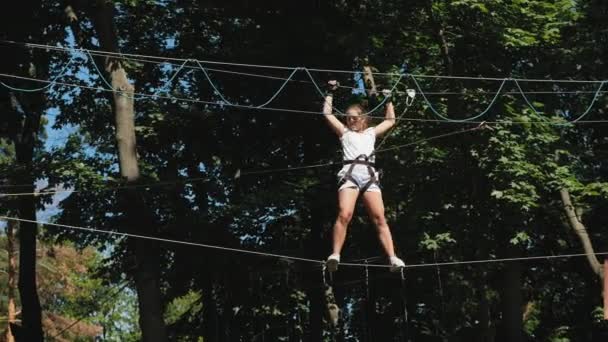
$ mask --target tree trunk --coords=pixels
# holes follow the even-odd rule
[[[15,242],[14,227],[16,225],[15,221],[8,221],[6,230],[7,240],[8,268],[8,292],[7,297],[8,303],[7,314],[8,322],[6,334],[5,336],[6,342],[15,342],[15,340],[11,330],[11,323],[15,323],[16,319],[15,293],[16,281],[16,258],[14,246]]]
[[[573,204],[568,189],[560,189],[560,195],[563,209],[567,218],[569,226],[577,235],[583,246],[584,253],[585,253],[589,264],[594,273],[598,275],[602,279],[604,277],[602,265],[595,254],[594,249],[586,228],[578,214]]]
[[[136,265],[134,275],[139,305],[139,320],[143,341],[167,341],[167,332],[163,317],[162,298],[160,288],[160,246],[158,242],[138,239],[129,243],[129,248],[135,253]],[[134,117],[134,87],[129,83],[126,71],[118,59],[111,57],[104,57],[95,62],[106,72],[113,89],[117,91],[112,93],[118,155],[121,176],[126,180],[127,184],[136,184],[140,177],[136,147],[136,141]],[[114,52],[118,52],[118,39],[114,23],[114,7],[112,1],[102,0],[97,0],[90,6],[85,5],[96,32],[102,50]],[[155,226],[154,219],[137,190],[133,188],[123,192],[121,202],[127,218],[128,226],[126,230],[131,233],[150,234],[150,229]],[[68,7],[70,11],[66,12],[71,23],[77,19],[72,7]],[[77,37],[79,32],[73,32]]]
[[[219,332],[217,328],[218,324],[217,304],[215,300],[214,287],[214,283],[210,275],[205,277],[202,297],[203,303],[203,340],[206,342],[219,342]]]
[[[27,341],[43,341],[43,335],[41,319],[41,307],[37,291],[36,266],[36,247],[37,223],[21,222],[19,229],[19,283],[18,287],[21,300],[22,312],[22,333]],[[19,218],[36,221],[36,213],[35,206],[31,197],[22,196],[18,201]],[[33,186],[24,191],[31,192],[35,191]]]
[[[367,65],[363,67],[363,72],[364,70],[363,76],[365,85],[370,88],[369,95],[373,95],[377,94],[377,89],[375,81],[373,75],[371,66]]]
[[[494,342],[494,328],[492,327],[490,307],[490,304],[488,296],[488,290],[485,284],[480,288],[479,305],[479,342]],[[484,278],[486,277],[484,274]]]
[[[16,170],[14,178],[16,184],[31,184],[23,188],[23,192],[34,192],[34,178],[32,167],[32,161],[39,131],[41,116],[46,105],[44,93],[25,94],[21,92],[7,92],[11,110],[3,119],[10,129],[9,133],[15,146]],[[41,316],[41,307],[37,291],[36,274],[36,246],[37,224],[24,222],[19,225],[18,235],[20,260],[19,264],[18,289],[20,294],[22,311],[22,323],[20,329],[12,331],[16,339],[27,341],[43,341],[43,335]],[[45,35],[44,30],[39,26],[38,15],[42,7],[42,1],[26,1],[14,4],[10,12],[11,17],[25,19],[13,22],[9,35],[13,40],[41,40]],[[48,73],[48,57],[40,51],[34,51],[30,54],[16,51],[12,49],[3,55],[4,67],[16,70],[26,70],[28,77],[44,79]],[[20,219],[36,220],[35,198],[30,196],[24,196],[11,203],[14,207],[14,212]]]
[[[335,286],[333,290],[334,290],[334,298],[337,308],[345,308],[345,303],[346,289],[342,286]],[[337,328],[337,334],[334,342],[345,342],[345,315],[343,310],[337,313],[340,314],[340,319],[339,324]]]
[[[448,75],[453,75],[454,69],[454,65],[452,57],[451,59],[450,49],[447,40],[445,36],[445,32],[443,24],[432,9],[433,1],[427,1],[427,10],[430,21],[430,25],[438,41],[440,50],[444,63],[445,70]]]
[[[503,317],[502,324],[502,337],[504,342],[524,342],[523,328],[523,298],[521,290],[522,282],[522,266],[520,261],[511,261],[505,264],[502,297],[502,313]],[[507,247],[507,257],[512,258],[521,257],[521,252],[520,248],[509,243]]]
[[[365,336],[364,341],[369,342],[375,341],[375,335],[374,331],[377,324],[376,315],[376,294],[375,283],[369,276],[365,276],[370,280],[366,284],[365,315]],[[368,272],[368,270],[365,271]]]
[[[20,333],[25,341],[43,341],[43,335],[41,317],[41,307],[37,291],[36,268],[36,246],[37,224],[29,222],[22,222],[19,227],[19,266],[18,287],[20,295],[22,308],[22,323]],[[39,95],[30,96],[26,99],[30,102],[21,101],[12,93],[11,100],[14,112],[18,115],[18,119],[20,132],[16,133],[13,139],[15,146],[15,152],[17,164],[20,170],[16,178],[16,184],[32,184],[31,186],[24,188],[24,192],[34,192],[34,178],[32,174],[32,162],[34,147],[39,129],[43,103],[43,97]],[[35,198],[30,196],[21,196],[15,202],[19,218],[35,221],[36,217]],[[32,64],[32,77],[37,77],[34,64]]]
[[[310,321],[309,334],[307,340],[310,341],[323,341],[323,319],[322,319],[324,310],[323,307],[323,292],[322,288],[318,284],[322,282],[318,277],[314,276],[312,278],[319,281],[311,282],[314,284],[312,289],[308,291],[308,295],[310,302]]]
[[[162,299],[160,288],[160,249],[158,243],[150,243],[145,240],[138,239],[131,241],[130,246],[135,252],[137,263],[135,274],[135,282],[138,296],[139,318],[139,323],[142,333],[142,341],[159,342],[168,340],[165,323],[163,318]]]
[[[116,137],[119,160],[119,164],[121,175],[129,182],[136,182],[140,177],[136,150],[136,139],[134,125],[134,103],[133,92],[135,91],[134,86],[129,83],[126,72],[118,59],[111,57],[102,57],[102,65],[108,76],[113,89],[121,92],[112,92],[114,107]],[[113,15],[114,8],[111,2],[104,0],[97,0],[90,14],[99,39],[101,48],[108,51],[114,52],[118,52],[118,40],[113,22],[114,14]]]

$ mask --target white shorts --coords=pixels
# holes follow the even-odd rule
[[[350,180],[345,181],[339,188],[338,191],[348,188],[352,188],[359,189],[367,184],[371,178],[367,166],[358,164],[354,166],[351,176],[358,184],[355,183]],[[342,182],[343,178],[347,172],[351,165],[350,164],[343,167],[338,174],[338,178],[340,183]],[[381,192],[381,190],[377,183],[372,183],[366,190],[366,192]],[[377,182],[379,179],[379,174],[376,170],[372,168],[375,175]]]

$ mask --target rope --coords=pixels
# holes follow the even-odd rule
[[[564,126],[564,122],[536,121],[515,121],[509,120],[485,121],[480,121],[468,120],[464,122],[458,121],[448,121],[436,119],[406,118],[401,118],[395,121],[424,122],[462,124],[473,123],[482,124],[480,123],[495,124],[540,124],[547,125]],[[198,103],[219,106],[223,106],[220,103],[187,98],[183,98],[168,96],[144,94],[140,93],[133,93],[148,97],[161,98],[173,101],[180,101]],[[264,107],[263,110],[285,112],[301,114],[318,115],[326,115],[320,112],[280,108]],[[106,91],[124,93],[121,91],[114,91],[109,89],[61,82],[56,81],[55,84],[99,91]],[[0,77],[5,77],[50,83],[50,81],[21,76],[0,73]],[[580,117],[578,121],[571,121],[568,123],[585,124],[595,124],[608,123],[608,120],[580,120]],[[233,107],[251,109],[253,107],[241,105],[232,105]],[[341,114],[333,114],[339,116],[344,116]]]
[[[437,116],[446,121],[457,122],[465,122],[478,119],[486,114],[492,107],[498,98],[503,88],[506,83],[507,79],[503,79],[500,85],[493,98],[485,109],[481,112],[471,117],[463,119],[451,119],[444,115],[443,115],[436,110],[432,104],[425,95],[415,76],[410,76],[416,86],[420,92],[429,109]]]
[[[51,87],[56,84],[57,80],[62,77],[66,75],[71,65],[75,58],[73,55],[66,64],[60,73],[52,79],[44,86],[37,88],[25,89],[27,88],[20,88],[13,86],[7,84],[1,81],[0,80],[0,84],[8,89],[15,91],[28,92],[36,92],[44,90]]]
[[[593,99],[589,105],[582,114],[578,115],[573,115],[578,117],[575,119],[569,122],[575,122],[579,121],[587,115],[588,115],[598,98],[606,82],[607,81],[601,81],[597,89],[594,93]],[[542,112],[538,111],[528,98],[523,90],[520,85],[518,80],[513,80],[520,94],[526,103],[532,111],[536,114],[540,116]]]
[[[38,224],[63,228],[74,230],[84,231],[122,237],[128,237],[151,240],[176,244],[212,249],[224,251],[271,257],[282,259],[294,260],[319,264],[323,264],[323,261],[305,258],[255,251],[208,244],[163,238],[152,236],[128,233],[118,232],[85,227],[40,221],[3,216],[0,216],[0,219]]]
[[[324,265],[326,261],[271,253],[207,244],[144,235],[127,233],[110,231],[92,228],[33,220],[4,216],[0,216],[0,220],[14,221],[32,223],[48,226],[52,226],[74,230],[92,232],[115,236],[136,238],[152,240],[163,242],[199,247],[224,251],[284,259],[300,261]],[[500,263],[518,261],[543,260],[560,259],[578,257],[587,257],[586,253],[575,253],[571,254],[563,254],[523,257],[491,259],[485,259],[461,261],[442,262],[411,264],[406,264],[404,269],[443,266],[470,265],[492,263]],[[363,263],[359,263],[343,262],[339,266],[390,268],[392,265],[386,265]],[[594,255],[608,255],[608,251],[604,252],[598,252]]]
[[[181,101],[193,103],[197,103],[216,106],[227,106],[246,109],[258,109],[272,111],[316,115],[325,115],[324,113],[316,111],[311,111],[282,108],[265,107],[261,108],[257,108],[247,105],[230,104],[187,98],[159,95],[140,93],[135,92],[131,94],[142,96],[146,98],[159,98],[174,101]],[[127,94],[126,92],[119,90],[114,90],[101,87],[97,87],[61,82],[55,82],[55,84],[60,85],[91,90]],[[4,77],[27,80],[48,83],[51,81],[22,76],[0,73],[0,77]],[[347,116],[344,114],[334,114],[340,116]],[[437,122],[439,120],[432,120],[433,122]],[[406,121],[410,119],[402,119]]]
[[[395,123],[398,123],[397,119],[400,119],[406,115],[409,109],[415,100],[415,94],[411,99],[411,101],[408,101],[409,97],[406,100],[406,105],[404,110],[399,116],[395,118]],[[396,128],[396,124],[390,131],[386,133],[384,137],[380,142],[375,148],[375,150],[378,150],[386,141],[391,134],[395,129],[393,128]]]
[[[441,317],[441,321],[445,322],[446,321],[445,314],[446,310],[445,309],[445,304],[444,295],[443,284],[441,274],[441,270],[439,266],[436,266],[436,271],[438,286],[439,296],[438,301],[439,299],[439,310]],[[433,250],[433,258],[436,263],[437,261],[437,250]],[[436,331],[437,335],[440,332]]]
[[[372,341],[372,335],[371,328],[369,323],[370,319],[370,313],[376,308],[372,304],[370,300],[371,296],[370,293],[369,274],[368,263],[366,259],[364,263],[365,281],[365,289],[366,293],[365,298],[365,322],[366,342]]]
[[[193,183],[199,181],[204,181],[209,179],[206,177],[198,177],[194,178],[189,178],[181,180],[167,181],[162,181],[151,183],[141,184],[127,185],[111,187],[104,187],[98,190],[105,191],[126,189],[141,188],[146,188],[160,186],[189,183]],[[0,197],[11,196],[23,196],[32,195],[37,196],[50,195],[64,193],[77,193],[86,192],[83,190],[76,190],[78,189],[71,190],[65,189],[67,190],[56,190],[33,192],[9,193],[0,193]],[[13,185],[16,186],[24,186],[26,185]]]
[[[315,115],[326,115],[322,112],[270,107],[256,108],[249,105],[244,105],[221,103],[188,98],[170,96],[166,96],[155,94],[149,94],[134,92],[133,95],[140,95],[140,98],[151,98],[155,99],[159,98],[174,101],[180,101],[217,106],[229,106],[237,108],[250,109],[260,109],[272,111],[293,113]],[[479,121],[472,119],[478,116],[461,120],[446,119],[401,118],[397,121],[426,122],[451,123],[453,124],[476,123],[498,123],[521,124],[546,124],[558,126],[564,126],[564,122],[553,122],[545,120],[541,121],[511,121],[507,120],[489,121],[487,120]],[[129,94],[124,91],[76,84],[56,81],[43,80],[29,77],[0,73],[0,77],[19,79],[73,87],[98,91],[115,92],[125,94]],[[581,116],[577,119],[565,123],[601,123],[608,122],[608,120],[589,120],[583,121]],[[600,92],[596,91],[595,101],[599,96]],[[426,103],[429,99],[421,93]],[[347,116],[344,114],[336,113],[337,116]],[[589,113],[591,106],[584,115]],[[373,110],[368,112],[370,114]],[[443,116],[439,114],[440,118]]]
[[[405,277],[405,273],[404,269],[400,269],[401,288],[401,297],[403,309],[403,317],[402,326],[404,337],[404,341],[410,341],[409,334],[409,319],[407,307],[406,286]]]
[[[306,73],[312,82],[317,92],[321,98],[325,98],[325,94],[310,72],[310,69],[302,68]],[[360,114],[365,116],[375,112],[385,104],[389,97],[385,97],[377,106],[366,112]],[[401,74],[393,85],[390,89],[391,93],[395,90],[400,83],[405,74]],[[333,110],[342,115],[345,115],[345,113],[337,108],[332,106]]]
[[[253,108],[257,108],[258,109],[263,108],[274,101],[278,95],[282,92],[288,83],[293,78],[297,71],[302,70],[299,68],[295,68],[291,73],[288,78],[284,80],[284,81],[274,94],[266,101],[261,104],[256,106],[254,105],[250,106]],[[217,95],[227,104],[232,105],[236,104],[226,99],[226,98],[211,79],[205,68],[201,64],[198,60],[194,60],[197,64],[207,80]]]
[[[103,73],[99,68],[97,64],[89,51],[85,49],[87,60],[92,63],[97,74],[101,79],[109,88],[111,90],[117,92],[123,93],[124,96],[135,99],[140,99],[144,98],[143,94],[139,97],[129,97],[125,92],[115,88],[112,85],[105,77]],[[180,72],[184,69],[189,60],[184,61],[167,81],[153,93],[148,96],[149,97],[155,98],[170,85],[172,84],[174,80]]]
[[[205,67],[204,69],[208,71],[252,77],[276,80],[300,83],[313,84],[313,82],[304,80],[288,79],[288,78],[248,72],[241,72],[230,70]],[[158,62],[140,58],[128,57],[123,56],[122,59],[130,61],[155,64],[155,65],[164,64],[175,67],[193,70],[198,70],[199,66],[193,66],[185,65],[186,61],[181,64],[173,63],[165,61]],[[577,91],[553,90],[548,91],[526,91],[525,94],[580,94],[595,93],[595,91],[575,90]],[[426,91],[425,95],[457,95],[466,96],[471,95],[466,91],[455,92],[449,91],[442,91],[434,92]],[[341,84],[336,87],[345,89],[363,91],[370,93],[374,91],[368,89],[361,89],[360,87],[346,86]],[[509,95],[516,95],[521,94],[521,91],[503,91],[502,94]],[[471,91],[477,94],[483,94],[494,93],[476,89]],[[105,56],[90,50],[85,51],[90,55],[94,55]],[[406,94],[406,92],[395,90],[395,94]],[[608,91],[602,91],[599,93],[604,94]],[[421,75],[413,75],[419,77]]]
[[[286,86],[292,79],[299,70],[305,70],[307,75],[311,80],[322,97],[325,96],[311,74],[307,69],[298,67],[294,68],[288,78],[284,80],[280,87],[270,96],[268,100],[259,105],[243,105],[229,101],[209,75],[206,69],[202,66],[201,61],[194,59],[186,59],[166,82],[152,94],[139,94],[140,97],[131,96],[125,92],[115,88],[111,83],[104,75],[95,62],[90,50],[84,49],[72,49],[72,52],[84,52],[87,61],[92,63],[95,71],[107,88],[112,91],[118,91],[128,98],[137,99],[148,97],[156,98],[160,92],[167,88],[188,63],[195,62],[203,73],[207,81],[215,92],[226,105],[237,106],[244,106],[250,108],[262,109],[271,103],[282,93]],[[43,90],[55,84],[57,79],[65,74],[75,58],[73,54],[69,62],[65,66],[63,71],[46,86],[32,90],[22,88],[12,87],[2,82],[0,84],[14,91],[38,91]],[[384,104],[384,101],[376,107],[364,114],[367,115],[373,113]],[[394,90],[398,85],[402,77],[401,75],[390,90]],[[344,112],[334,108],[339,113],[344,114]]]
[[[245,76],[282,81],[288,80],[288,78],[263,74],[247,72],[241,72],[230,70],[205,67],[205,70],[214,72]],[[525,91],[524,94],[583,94],[594,93],[597,91],[574,90],[576,91],[556,90],[550,90],[548,91]],[[436,92],[426,91],[425,95],[456,95],[467,96],[472,95],[467,91],[461,91],[457,92],[451,91],[438,91]],[[373,90],[339,84],[335,86],[338,88],[361,91],[365,91],[367,93],[372,93]],[[494,94],[494,92],[490,92],[483,90],[474,89],[470,93],[481,94]],[[126,58],[126,60],[130,60],[147,63],[160,64],[143,59]],[[502,94],[507,95],[518,95],[522,93],[519,91],[503,91]],[[308,84],[313,84],[313,82],[311,81],[291,79],[289,82],[303,83]],[[193,70],[198,69],[198,67],[186,66],[184,68]],[[168,62],[164,62],[169,65],[178,67],[181,65]],[[407,92],[395,90],[395,94],[407,94]],[[599,92],[603,94],[608,92],[603,90],[604,91]]]
[[[205,64],[210,64],[234,66],[284,70],[294,70],[301,67],[280,66],[272,65],[254,64],[204,60],[189,58],[166,57],[150,55],[106,51],[102,50],[84,49],[76,49],[69,47],[56,46],[36,43],[19,42],[10,40],[0,40],[1,43],[23,46],[25,47],[68,52],[81,51],[104,56],[127,58],[135,57],[136,58],[145,58],[153,60],[165,60],[182,62],[192,60]],[[419,78],[474,80],[503,81],[507,79],[525,82],[566,83],[599,83],[604,81],[592,80],[554,79],[512,78],[485,77],[479,76],[463,76],[441,75],[413,74],[410,75]],[[315,72],[324,72],[356,74],[361,71],[332,69],[312,68],[307,68],[307,70]],[[391,76],[405,76],[409,74],[391,72],[385,73],[377,72],[376,75]]]
[[[424,142],[438,139],[442,138],[466,133],[481,129],[485,126],[483,126],[487,122],[481,122],[478,126],[472,128],[461,130],[451,132],[426,138],[421,139],[405,144],[397,145],[382,149],[375,150],[375,153],[380,153],[392,150],[400,149],[406,147],[418,144]]]
[[[243,176],[295,171],[318,168],[337,165],[342,165],[342,161],[338,162],[331,162],[293,167],[265,169],[245,171],[238,171],[234,178],[236,179]],[[138,188],[145,188],[159,186],[178,184],[186,184],[195,182],[209,180],[205,177],[187,178],[181,180],[169,181],[163,181],[151,183],[130,185],[111,187],[106,187],[98,190],[105,191]],[[470,129],[457,131],[421,139],[406,144],[394,146],[387,148],[378,150],[374,153],[378,153],[407,147],[427,141],[438,139],[444,137],[470,132],[481,128],[481,125]],[[37,196],[50,195],[62,193],[73,193],[86,192],[83,190],[56,190],[33,192],[7,193],[0,193],[0,197],[19,196]],[[32,186],[30,185],[3,185],[6,187],[10,186],[19,187]]]
[[[440,113],[435,108],[425,94],[417,80],[416,77],[423,77],[426,75],[414,75],[405,73],[391,74],[399,77],[390,90],[394,91],[403,77],[411,77],[422,96],[428,107],[434,115],[446,121],[457,122],[463,122],[475,120],[487,114],[496,102],[502,91],[507,81],[511,80],[515,83],[523,98],[526,103],[534,112],[538,114],[537,110],[529,100],[519,85],[519,81],[533,81],[522,79],[506,78],[500,79],[501,83],[493,98],[484,110],[470,117],[463,119],[452,119]],[[155,99],[158,94],[165,89],[167,85],[172,83],[175,78],[188,62],[194,61],[198,65],[200,70],[204,73],[206,79],[219,97],[223,100],[225,104],[236,106],[244,106],[229,101],[222,93],[210,77],[201,63],[206,61],[202,61],[195,59],[181,59],[183,62],[178,69],[170,79],[151,96]],[[270,98],[265,102],[258,106],[248,105],[245,107],[258,109],[266,107],[269,104],[284,90],[286,85],[293,77],[297,71],[304,70],[314,85],[318,93],[323,98],[324,94],[310,72],[312,70],[321,70],[301,67],[290,68],[292,71],[290,75]],[[83,49],[72,49],[70,51],[78,51],[85,52],[88,57],[87,60],[91,60],[97,73],[101,79],[111,90],[116,91],[109,81],[104,77],[102,72],[94,61],[91,54],[91,50]],[[56,83],[56,80],[64,74],[74,58],[73,55],[61,74],[50,82],[47,86],[34,89],[26,89],[13,87],[9,86],[2,82],[0,84],[16,91],[40,91]],[[606,81],[598,81],[600,84],[594,96],[592,101],[583,114],[579,115],[577,119],[573,120],[575,122],[580,120],[588,114],[597,100]],[[373,113],[385,103],[386,99],[371,110],[363,114],[366,115]],[[334,108],[339,114],[345,114],[338,109]],[[238,65],[233,63],[225,63],[223,64]],[[464,77],[457,77],[463,80]],[[562,80],[552,80],[557,82]],[[335,70],[325,70],[328,71],[337,71]],[[478,78],[481,79],[490,79],[488,78]],[[595,80],[591,83],[597,83]]]

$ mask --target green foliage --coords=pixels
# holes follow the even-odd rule
[[[170,302],[165,311],[165,316],[164,321],[169,325],[176,323],[178,321],[185,315],[195,314],[201,311],[202,307],[201,301],[201,294],[196,293],[191,291],[185,295],[180,297],[175,298]]]
[[[456,243],[456,240],[452,238],[449,232],[437,234],[432,238],[427,232],[423,233],[423,239],[419,242],[426,250],[436,251],[440,249],[442,245],[446,245]]]
[[[395,72],[405,60],[411,73],[538,78],[605,78],[606,6],[597,1],[475,0],[410,2],[394,1],[265,2],[260,4],[122,0],[116,2],[116,22],[121,52],[249,63],[353,69],[368,61],[378,72]],[[526,256],[580,253],[574,233],[561,228],[564,218],[558,190],[569,189],[596,246],[606,245],[604,212],[607,207],[606,130],[602,124],[565,124],[584,110],[591,100],[586,85],[520,82],[540,114],[529,109],[510,82],[485,118],[491,128],[427,141],[379,155],[387,215],[399,253],[413,264],[506,257],[507,246],[516,247]],[[247,171],[322,163],[336,160],[339,143],[319,116],[207,105],[159,98],[151,100],[137,99],[135,129],[143,183],[164,182],[161,186],[140,187],[136,195],[143,199],[154,224],[144,229],[150,235],[322,259],[326,256],[335,212],[335,168],[247,175]],[[315,307],[322,283],[320,270],[309,265],[163,244],[160,259],[163,303],[171,340],[200,340],[216,331],[233,340],[317,340],[308,336],[324,315],[322,305]],[[520,286],[524,303],[505,303],[504,264],[408,269],[407,282],[411,340],[474,341],[481,336],[500,335],[504,304],[525,307],[524,333],[534,341],[590,341],[588,330],[599,326],[597,313],[588,315],[599,303],[597,281],[581,260],[524,263]],[[44,104],[57,111],[54,128],[75,128],[68,139],[45,150],[40,145],[34,157],[36,177],[56,186],[81,190],[61,199],[55,221],[110,230],[125,229],[125,204],[119,201],[119,191],[106,188],[122,185],[118,168],[110,97],[106,92],[55,85]],[[80,291],[58,293],[48,305],[64,317],[78,317],[93,310],[85,322],[104,328],[104,340],[138,341],[136,293],[128,289],[106,304],[98,300],[130,275],[134,259],[128,242],[97,234],[49,228],[45,233],[78,247],[98,246],[104,258],[95,253],[83,272],[70,271],[64,280]],[[334,281],[343,313],[344,341],[364,340],[369,323],[378,342],[402,338],[401,282],[383,273],[372,273],[367,285],[361,269],[341,268]],[[450,117],[470,116],[485,109],[498,83],[491,81],[420,79],[434,107]],[[264,102],[282,81],[211,71],[210,76],[230,99],[247,104]],[[367,258],[379,254],[374,231],[360,206],[350,227],[344,260]],[[384,146],[399,145],[465,128],[472,124],[401,121]],[[138,92],[159,88],[177,67],[129,60],[124,65]],[[318,111],[322,103],[311,84],[293,81],[271,106]],[[219,100],[199,71],[183,72],[166,94],[212,102]],[[4,138],[0,142],[0,169],[8,182],[15,177],[14,145]],[[407,119],[435,119],[419,95]],[[285,71],[214,65],[213,68],[286,77]],[[70,71],[92,86],[101,86],[89,64]],[[337,77],[343,85],[358,87],[351,75],[314,72],[317,82]],[[336,94],[336,106],[369,99],[345,90]],[[82,15],[80,25],[87,46],[97,37],[88,18]],[[368,288],[377,296],[373,324],[364,307]],[[587,118],[600,119],[605,112],[606,99],[600,98]],[[65,25],[53,18],[54,41],[64,43]],[[57,275],[58,266],[41,259],[40,272]],[[374,75],[379,88],[391,85],[395,78]],[[58,55],[50,70],[53,75],[68,55]],[[399,93],[395,101],[400,112],[404,100]],[[328,320],[320,323],[330,339]],[[40,196],[39,207],[53,199]],[[406,80],[397,90],[414,87]],[[568,91],[562,94],[543,94],[548,91]]]

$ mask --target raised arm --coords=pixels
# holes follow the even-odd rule
[[[395,125],[396,121],[395,116],[395,111],[394,106],[391,100],[391,95],[389,90],[383,90],[383,94],[387,97],[385,108],[385,120],[378,125],[373,128],[377,137],[387,132],[391,128]]]
[[[344,126],[342,122],[336,118],[333,114],[333,92],[337,89],[338,85],[337,81],[333,80],[328,82],[328,91],[325,97],[323,108],[323,113],[329,125],[336,134],[341,137],[344,132]]]

